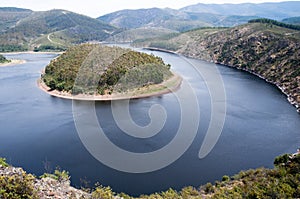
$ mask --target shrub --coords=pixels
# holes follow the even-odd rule
[[[230,177],[226,175],[225,174],[222,178],[222,181],[225,182],[230,181]]]
[[[5,166],[3,167],[8,167],[9,166],[7,162],[6,164],[6,159],[4,158],[0,158],[0,165]]]
[[[6,175],[1,175],[0,178],[0,198],[3,199],[34,199],[38,198],[37,195],[36,191],[34,188],[34,181],[35,177],[30,174],[26,174],[23,170],[20,176],[20,174]]]
[[[53,179],[57,180],[61,182],[62,181],[68,181],[70,179],[69,172],[68,172],[64,170],[61,171],[58,167],[54,172],[53,174],[45,173],[41,176],[40,177],[40,178],[44,178],[49,177]]]
[[[206,183],[208,184],[204,185],[204,189],[205,193],[210,194],[208,193],[213,193],[214,191],[214,186],[210,183]]]
[[[107,187],[99,186],[94,190],[96,191],[92,192],[92,199],[113,199],[114,197],[114,193],[110,187],[109,186]]]

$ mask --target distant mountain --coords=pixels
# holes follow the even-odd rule
[[[175,51],[186,56],[200,59],[225,65],[245,70],[255,74],[278,86],[288,97],[291,103],[295,105],[300,112],[300,97],[299,88],[300,70],[299,65],[300,43],[300,31],[295,29],[296,26],[292,26],[270,20],[263,19],[261,20],[252,20],[254,22],[231,28],[221,28],[200,29],[187,32],[169,37],[153,39],[139,43],[145,46],[167,50]],[[261,23],[255,23],[255,21],[261,21]]]
[[[160,21],[165,21],[173,17],[170,13],[162,9],[157,8],[153,8],[149,9],[127,10],[123,10],[112,13],[97,18],[105,22],[109,23],[118,27],[131,29],[133,28],[137,28],[145,26],[151,23],[155,23],[156,24],[162,22]]]
[[[282,22],[296,25],[300,25],[300,15],[299,17],[295,17],[287,18],[283,19]]]
[[[237,4],[204,4],[200,3],[195,5],[188,6],[178,10],[170,9],[162,9],[156,8],[132,10],[123,10],[115,12],[97,18],[117,27],[128,29],[153,27],[151,28],[165,28],[181,32],[201,27],[231,27],[242,24],[247,23],[249,20],[257,18],[269,18],[279,20],[291,17],[299,16],[300,5],[300,1],[289,1],[291,2],[271,3],[267,3],[255,4],[251,3]]]
[[[23,50],[31,49],[35,47],[37,49],[43,45],[52,50],[56,48],[58,49],[67,47],[70,44],[96,40],[101,41],[109,37],[113,34],[118,31],[118,29],[99,20],[64,10],[49,10],[51,11],[35,12],[27,11],[27,15],[22,12],[24,16],[20,19],[15,21],[13,25],[6,30],[0,33],[0,51]],[[6,10],[1,13],[7,12]],[[47,48],[43,47],[41,48],[45,49]]]
[[[251,3],[235,4],[204,4],[200,3],[195,5],[187,6],[179,10],[185,12],[204,13],[208,13],[226,15],[256,16],[267,18],[276,19],[280,20],[284,18],[299,16],[300,5],[300,1],[286,1],[288,2],[272,3],[265,3],[255,4]]]
[[[227,16],[220,14],[203,13],[185,12],[177,10],[171,9],[166,9],[152,8],[150,9],[126,10],[122,10],[99,17],[98,19],[106,22],[110,24],[118,27],[127,29],[142,28],[164,28],[172,30],[181,32],[201,27],[220,26],[233,26],[244,23],[251,19],[259,18],[255,16]]]

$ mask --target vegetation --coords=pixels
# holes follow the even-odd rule
[[[108,187],[104,187],[100,185],[101,186],[96,187],[96,188],[92,193],[92,197],[90,198],[95,199],[114,199],[114,196],[115,194],[109,186]]]
[[[0,63],[6,63],[11,61],[9,60],[4,57],[4,56],[0,54]]]
[[[149,195],[143,195],[137,198],[142,199],[184,199],[217,198],[261,198],[300,198],[300,155],[293,156],[285,154],[285,155],[277,157],[274,162],[275,168],[271,169],[261,168],[257,169],[253,169],[246,171],[242,171],[238,174],[231,177],[227,176],[223,176],[222,181],[216,181],[214,185],[210,183],[202,186],[197,189],[193,187],[186,187],[178,192],[172,189],[160,193],[156,193]],[[98,187],[94,193],[107,193],[95,198],[111,199],[113,194],[110,188]],[[118,196],[128,199],[132,199],[134,198],[122,193]]]
[[[188,186],[179,191],[174,190],[170,188],[166,191],[149,195],[142,195],[136,199],[184,199],[217,198],[271,198],[277,199],[286,198],[300,198],[300,153],[292,155],[286,154],[276,157],[274,161],[275,168],[271,169],[262,168],[243,171],[233,176],[223,176],[222,181],[216,181],[214,184],[208,183],[198,188]],[[30,174],[26,174],[22,169],[14,169],[20,172],[1,174],[0,177],[0,198],[8,199],[11,198],[21,199],[25,198],[37,198],[37,194],[38,190],[34,187],[34,183],[35,177]],[[127,199],[133,199],[135,198],[123,193],[117,194],[109,187],[105,187],[97,184],[96,187],[91,193],[88,198],[97,199],[113,199],[117,196]],[[41,177],[50,177],[59,181],[69,180],[68,172],[57,170],[52,174],[45,174]],[[9,166],[5,161],[5,159],[0,158],[0,172]]]
[[[52,45],[42,45],[38,47],[35,47],[33,51],[36,52],[43,51],[41,52],[51,51],[49,52],[54,52],[58,51],[58,52],[67,50],[67,48],[65,47],[56,46]]]
[[[40,177],[40,178],[44,178],[49,177],[56,180],[61,181],[69,181],[70,179],[69,172],[65,171],[66,170],[62,170],[58,168],[54,171],[54,173],[53,174],[49,173],[45,173],[41,176]]]
[[[164,64],[161,58],[143,53],[136,52],[128,49],[124,49],[117,47],[112,47],[89,44],[84,44],[73,47],[56,59],[52,61],[46,68],[42,79],[51,90],[56,90],[70,92],[77,94],[83,93],[88,94],[111,94],[113,91],[118,92],[125,92],[128,90],[145,86],[151,84],[157,84],[172,76],[169,65]],[[78,72],[81,74],[77,77]]]
[[[0,177],[0,198],[3,199],[38,199],[35,188],[34,187],[34,182],[35,178],[33,175],[29,174],[20,169],[18,173],[14,173],[6,175],[1,174]],[[0,168],[2,166],[7,168],[9,166],[5,161],[5,159],[1,158],[0,159]]]
[[[7,163],[5,158],[0,158],[0,165],[2,165],[4,167],[8,167],[9,166],[8,163]]]
[[[270,19],[264,18],[259,18],[261,19],[257,19],[249,20],[249,23],[262,23],[274,25],[285,28],[296,30],[300,30],[300,26],[298,25],[289,24],[285,23]]]

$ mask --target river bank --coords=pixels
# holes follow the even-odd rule
[[[16,60],[12,59],[14,60],[10,60],[10,62],[2,63],[0,63],[0,67],[5,67],[17,65],[26,63],[26,61],[24,60]]]
[[[192,199],[203,198],[247,198],[251,197],[266,198],[271,195],[275,198],[299,198],[300,194],[298,188],[300,182],[298,177],[300,156],[299,150],[293,154],[286,154],[276,157],[274,161],[274,168],[270,169],[261,168],[243,171],[231,177],[226,175],[223,176],[221,181],[215,181],[216,184],[208,183],[197,188],[191,186],[185,187],[178,191],[174,190],[170,187],[167,191],[146,195],[142,195],[138,197],[132,197],[124,193],[117,194],[109,187],[105,187],[101,185],[91,189],[77,189],[71,186],[69,173],[66,171],[55,170],[54,174],[44,174],[39,178],[27,173],[21,168],[11,166],[5,162],[5,159],[0,158],[0,198],[20,198],[18,197],[26,198],[29,196],[33,198],[66,198],[75,199],[79,198],[94,199],[134,199],[169,198],[176,198],[181,199],[188,198]]]
[[[159,84],[149,85],[148,86],[132,90],[122,93],[112,93],[111,95],[105,94],[107,95],[92,95],[82,94],[74,95],[68,92],[60,91],[56,90],[52,90],[40,79],[37,80],[37,84],[39,88],[48,94],[52,96],[60,98],[73,100],[92,101],[111,101],[115,100],[136,99],[145,98],[157,96],[161,96],[161,95],[169,93],[174,92],[179,89],[182,81],[182,78],[178,75],[174,73],[173,72],[173,76],[167,80],[166,80]]]
[[[296,109],[299,114],[300,112],[300,103],[292,96],[296,94],[297,93],[292,93],[288,92],[287,88],[286,88],[283,86],[282,86],[277,82],[272,81],[268,80],[268,78],[255,72],[251,70],[239,67],[232,65],[220,63],[218,61],[214,60],[210,60],[202,59],[196,56],[188,54],[181,54],[190,58],[199,59],[204,61],[211,62],[216,64],[220,64],[224,66],[233,68],[247,72],[256,76],[264,80],[269,83],[273,84],[274,85],[285,95],[286,95],[287,99],[291,105],[295,106]],[[164,49],[148,47],[144,47],[143,49],[153,50],[167,53],[176,54],[180,54],[173,51],[171,51]]]
[[[45,52],[47,51],[43,52],[27,51],[20,51],[16,52],[3,52],[0,54],[5,55],[11,55],[26,54],[62,54],[65,52],[59,52],[53,51]]]

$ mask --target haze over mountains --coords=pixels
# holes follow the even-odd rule
[[[149,9],[127,10],[122,10],[99,17],[99,19],[116,26],[130,29],[144,27],[161,27],[168,28],[173,30],[182,31],[198,27],[209,26],[235,26],[244,23],[253,18],[269,18],[279,20],[286,18],[299,16],[300,2],[282,2],[280,3],[271,3],[253,4],[249,3],[241,4],[198,4],[185,7],[178,10],[153,8]]]
[[[286,1],[288,2],[272,3],[267,3],[255,4],[251,3],[235,4],[204,4],[200,3],[195,5],[188,6],[179,10],[181,11],[188,12],[207,13],[227,15],[231,15],[252,16],[257,16],[265,18],[271,18],[277,20],[281,20],[288,17],[299,16],[299,11],[300,1]]]
[[[91,41],[102,41],[127,42],[133,41],[137,39],[151,38],[167,34],[182,32],[201,27],[230,27],[246,23],[251,19],[265,17],[283,21],[287,23],[299,24],[299,19],[300,1],[292,2],[252,4],[199,4],[188,6],[177,10],[168,8],[164,9],[156,8],[132,10],[122,10],[102,16],[96,19],[64,10],[54,10],[38,12],[26,9],[16,8],[0,8],[0,51],[4,52],[11,51],[36,50],[63,50],[73,44],[81,43]]]

